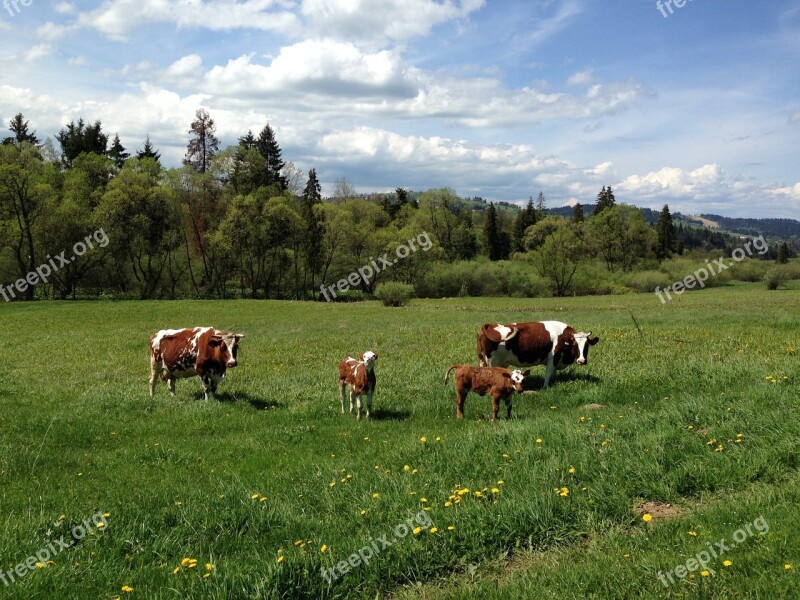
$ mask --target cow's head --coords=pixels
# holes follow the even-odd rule
[[[372,371],[374,364],[378,357],[378,355],[371,351],[368,351],[359,357],[361,362],[363,362],[367,371]]]
[[[218,348],[222,355],[222,359],[228,368],[232,368],[237,366],[237,362],[238,344],[239,340],[246,336],[243,334],[238,334],[223,332],[212,335],[208,344],[214,348]]]
[[[599,338],[597,336],[593,336],[591,331],[587,333],[579,332],[574,334],[574,348],[573,350],[577,365],[585,365],[588,361],[589,346],[594,345],[599,342]]]
[[[524,372],[516,369],[509,374],[511,375],[503,374],[510,378],[514,389],[517,393],[523,393],[523,382],[525,378],[529,375],[530,371],[529,369]]]

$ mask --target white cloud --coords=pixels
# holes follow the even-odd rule
[[[48,44],[40,44],[34,46],[27,51],[24,56],[24,60],[27,62],[34,62],[49,55],[53,53],[53,48]]]
[[[72,14],[76,11],[74,4],[67,2],[59,2],[54,7],[56,11],[60,14]]]
[[[583,71],[577,72],[570,76],[567,81],[567,84],[571,86],[586,86],[590,85],[594,81],[593,74],[593,69],[590,68]]]
[[[800,111],[796,111],[791,114],[790,115],[788,120],[789,124],[795,124],[800,123]]]
[[[51,42],[55,42],[59,40],[76,29],[74,26],[59,24],[51,22],[48,22],[37,28],[36,33],[39,38]]]
[[[75,57],[70,57],[67,62],[71,65],[80,67],[88,65],[88,61],[85,57],[81,56]]]

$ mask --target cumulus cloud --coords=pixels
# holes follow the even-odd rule
[[[40,59],[50,55],[53,51],[53,47],[48,44],[39,44],[30,48],[24,55],[24,60],[27,62],[34,62]]]
[[[567,84],[571,86],[587,86],[591,84],[594,80],[593,75],[593,69],[590,68],[579,72],[575,73],[568,78]]]

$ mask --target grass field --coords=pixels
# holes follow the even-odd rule
[[[376,598],[528,598],[793,597],[800,586],[800,508],[798,382],[800,291],[766,292],[761,285],[740,285],[688,293],[663,306],[653,294],[561,299],[446,299],[391,310],[373,302],[344,305],[258,301],[78,302],[1,305],[0,316],[6,340],[1,347],[0,566],[7,585],[0,581],[0,596],[14,598]],[[445,369],[455,362],[475,363],[475,333],[482,322],[561,319],[601,337],[586,366],[561,372],[552,388],[515,397],[513,420],[488,421],[490,399],[469,395],[464,422],[456,422],[453,386],[441,386]],[[179,380],[174,400],[160,382],[155,399],[148,398],[148,334],[156,329],[200,324],[245,332],[237,366],[221,384],[218,401],[204,402],[199,380]],[[369,349],[379,353],[374,418],[362,423],[339,412],[336,367],[341,357]],[[69,543],[40,567],[13,569],[61,537]],[[366,546],[373,549],[368,564],[329,570]],[[80,523],[100,513],[109,525],[81,536]],[[713,547],[718,553],[701,568],[688,560]],[[540,388],[545,367],[531,374],[533,388]]]

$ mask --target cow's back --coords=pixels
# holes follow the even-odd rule
[[[160,361],[164,368],[170,371],[185,372],[194,370],[198,355],[200,328],[186,329],[176,330],[162,330],[151,336],[151,351],[156,360]]]
[[[516,323],[517,334],[506,341],[495,343],[488,341],[481,341],[479,336],[479,345],[489,346],[492,351],[487,354],[490,366],[507,367],[512,365],[524,367],[546,364],[550,353],[553,348],[553,326],[549,327],[543,322],[530,322],[528,323]],[[548,326],[556,322],[547,322]]]

